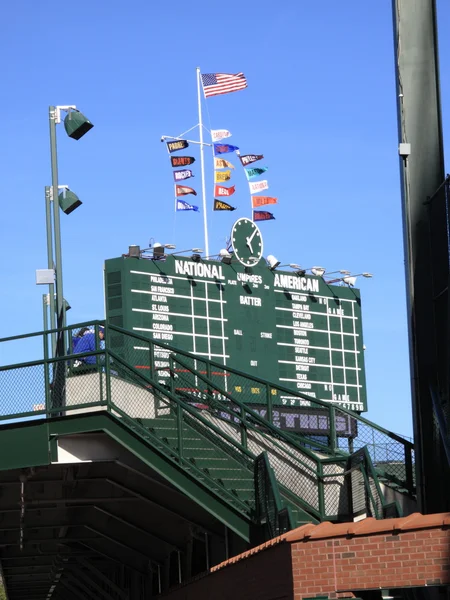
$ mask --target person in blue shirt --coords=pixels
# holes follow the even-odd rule
[[[73,341],[73,353],[95,352],[95,351],[103,348],[104,332],[104,327],[100,326],[98,330],[100,342],[96,344],[95,334],[95,330],[86,330],[81,336],[74,336]],[[98,356],[93,355],[78,359],[81,363],[88,365],[96,364]]]

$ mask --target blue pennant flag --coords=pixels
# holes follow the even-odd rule
[[[185,201],[178,199],[177,198],[176,210],[179,211],[191,211],[189,210],[195,211],[199,211],[199,207],[198,206],[192,205]]]
[[[239,150],[239,147],[227,144],[219,143],[215,143],[213,144],[214,148],[214,154],[215,156],[226,153],[234,152]]]
[[[252,168],[248,167],[250,168],[244,168],[246,174],[247,180],[251,180],[261,175],[268,170],[268,167],[256,167]]]

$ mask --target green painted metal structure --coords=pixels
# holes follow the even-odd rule
[[[90,577],[84,584],[93,596],[97,585],[113,598],[113,584],[130,598],[154,594],[236,553],[301,524],[323,520],[348,521],[366,514],[378,518],[401,514],[401,498],[414,498],[413,444],[377,426],[357,414],[298,394],[298,402],[309,400],[300,417],[281,411],[272,399],[291,390],[99,321],[58,330],[59,345],[70,349],[72,336],[86,326],[96,331],[104,325],[107,340],[90,353],[51,357],[51,331],[0,340],[3,356],[28,355],[29,361],[0,367],[1,410],[0,449],[0,489],[12,490],[0,496],[0,562],[11,600],[15,598],[47,598],[50,588],[56,594],[86,597],[78,582]],[[34,595],[23,589],[36,572],[42,572],[42,593]],[[261,402],[256,406],[244,401],[257,388]],[[88,356],[96,356],[96,362],[88,366],[82,361]],[[281,418],[297,426],[279,428]],[[84,561],[90,562],[97,574],[89,573]],[[99,580],[98,573],[106,574],[109,583]],[[39,568],[45,554],[50,560]],[[231,390],[240,387],[238,399]],[[139,365],[134,359],[138,349]]]
[[[175,255],[164,256],[164,260],[154,260],[152,255],[141,254],[140,258],[123,257],[105,260],[105,288],[106,320],[111,324],[222,364],[270,381],[280,381],[288,391],[272,400],[282,406],[298,406],[298,397],[289,391],[300,392],[313,399],[319,398],[354,411],[367,411],[367,405],[360,291],[340,284],[342,275],[335,279],[314,276],[301,271],[287,271],[282,268],[269,269],[264,259],[250,268],[234,261],[230,265],[217,260],[192,261],[189,257]],[[242,401],[258,404],[261,399],[250,392],[242,392]],[[234,389],[234,394],[237,398],[241,391]],[[136,355],[132,360],[139,360],[139,350]]]

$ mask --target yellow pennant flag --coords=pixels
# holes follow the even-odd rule
[[[218,183],[227,181],[231,179],[231,172],[232,171],[229,170],[220,172],[219,171],[215,172],[215,182]]]
[[[222,158],[219,158],[215,157],[214,160],[214,169],[230,168],[233,169],[235,168],[232,163]]]

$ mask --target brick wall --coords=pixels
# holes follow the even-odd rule
[[[357,523],[333,525],[327,522],[316,526],[308,525],[288,533],[259,547],[223,563],[208,573],[161,596],[170,600],[281,600],[289,599],[300,600],[306,597],[325,595],[332,597],[358,595],[358,591],[368,589],[417,587],[450,584],[450,515],[414,515],[397,520],[377,521],[370,519]]]
[[[339,592],[356,592],[363,589],[378,588],[388,588],[433,585],[450,583],[450,529],[431,529],[400,533],[396,535],[386,535],[382,534],[359,537],[296,542],[292,544],[292,563],[295,600],[321,593],[327,594]]]

